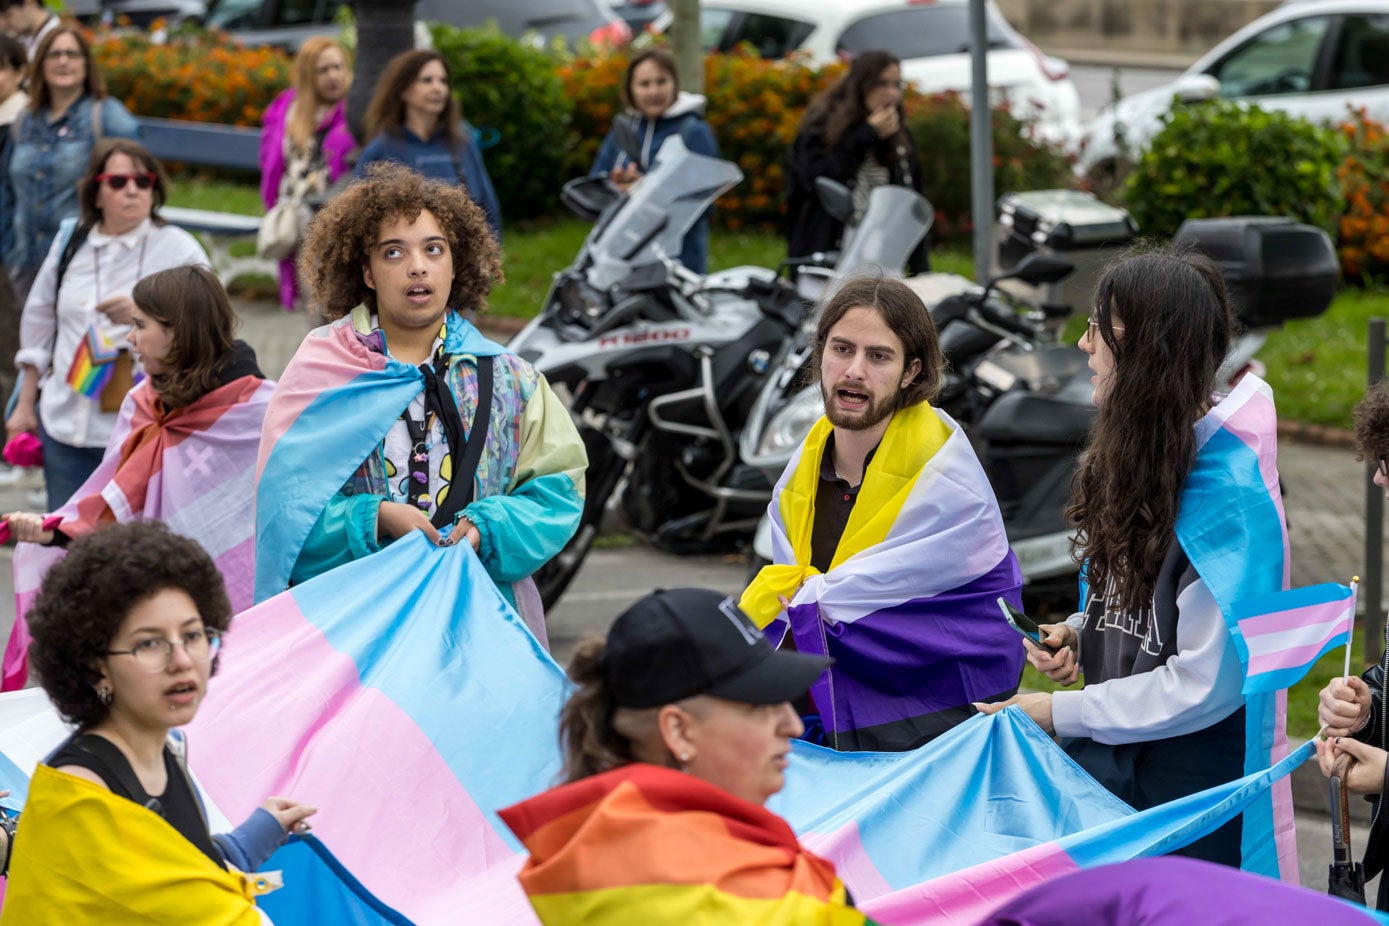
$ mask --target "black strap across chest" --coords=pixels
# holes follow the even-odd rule
[[[473,420],[464,441],[462,420],[447,382],[449,359],[447,355],[439,355],[432,364],[421,364],[419,368],[424,376],[424,416],[419,422],[410,417],[408,407],[402,414],[412,446],[409,458],[408,496],[410,503],[426,511],[429,505],[429,472],[428,431],[430,419],[439,418],[454,464],[450,489],[444,503],[437,506],[431,522],[437,529],[453,523],[463,508],[473,500],[476,474],[489,430],[493,395],[494,365],[492,357],[477,357],[477,402]]]

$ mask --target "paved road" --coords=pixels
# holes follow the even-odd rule
[[[1077,87],[1082,106],[1083,118],[1088,119],[1114,98],[1116,79],[1118,86],[1118,96],[1123,97],[1170,82],[1181,72],[1174,70],[1147,68],[1116,68],[1104,66],[1072,64],[1071,77]]]

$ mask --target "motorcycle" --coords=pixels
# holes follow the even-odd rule
[[[535,577],[545,607],[553,606],[582,565],[612,501],[618,503],[631,527],[665,549],[681,553],[726,548],[751,533],[770,499],[772,484],[761,471],[739,461],[738,436],[775,360],[800,325],[810,304],[778,269],[744,266],[701,277],[675,262],[685,232],[718,197],[742,178],[735,164],[690,152],[677,137],[667,140],[653,169],[622,196],[598,179],[567,183],[563,198],[577,213],[597,219],[573,265],[557,274],[543,311],[512,340],[510,348],[534,365],[568,402],[589,456],[585,505],[575,537]],[[839,254],[836,266],[872,260],[900,265],[929,227],[929,205],[912,191],[910,206],[890,194],[883,200],[860,244]],[[821,256],[791,267],[811,283]]]
[[[1072,271],[1071,263],[1035,253],[981,288],[962,278],[936,273],[907,281],[927,300],[948,366],[937,405],[965,428],[995,491],[1008,535],[1024,575],[1025,594],[1032,598],[1073,592],[1076,566],[1071,557],[1070,529],[1063,520],[1071,475],[1094,415],[1084,355],[1076,347],[1058,344],[1056,333],[1069,308],[1062,306],[1031,307],[1020,304],[997,288],[1008,279],[1032,286],[1056,282]],[[806,322],[755,406],[741,445],[743,458],[775,483],[824,407],[816,370],[812,369],[816,318]],[[755,536],[750,576],[771,560],[771,525],[764,517]]]

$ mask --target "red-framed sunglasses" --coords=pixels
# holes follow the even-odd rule
[[[152,173],[143,173],[130,175],[122,174],[102,173],[95,178],[99,182],[104,182],[112,189],[118,191],[124,189],[127,183],[133,181],[138,190],[150,190],[156,182],[156,175]]]

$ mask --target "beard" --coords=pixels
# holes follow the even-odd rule
[[[822,381],[821,388],[827,418],[834,427],[854,431],[860,431],[870,429],[888,418],[897,410],[900,403],[901,391],[885,397],[875,396],[861,385],[844,382],[828,388]],[[835,406],[832,400],[838,390],[847,390],[865,396],[867,400],[863,408],[857,412],[845,413]]]

